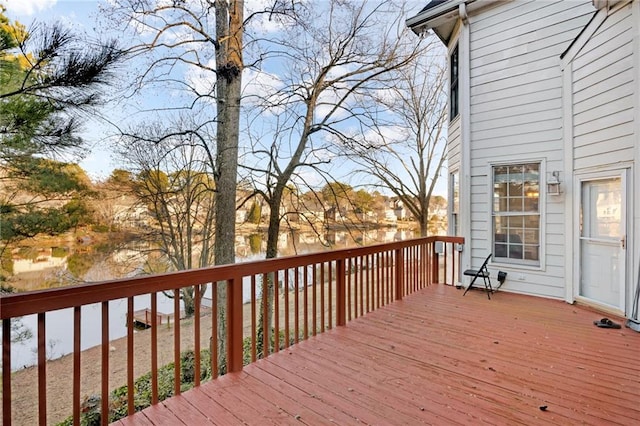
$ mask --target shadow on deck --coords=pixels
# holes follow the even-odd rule
[[[603,315],[591,310],[557,301],[499,292],[489,301],[483,292],[470,292],[463,299],[462,291],[446,285],[433,285],[385,307],[244,367],[244,371],[223,376],[116,423],[120,425],[271,424],[476,424],[483,422],[498,424],[640,424],[640,334],[628,329],[600,329],[592,324]]]

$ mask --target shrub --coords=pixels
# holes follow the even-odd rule
[[[81,414],[80,425],[85,426],[101,425],[101,397],[97,395],[92,395],[84,399],[81,405]],[[149,372],[134,381],[134,405],[135,411],[140,411],[150,406],[152,398],[151,373]],[[114,422],[127,416],[127,401],[128,393],[126,385],[115,389],[110,393],[109,402],[109,422]],[[161,401],[174,395],[174,363],[170,363],[158,368],[158,399]],[[191,350],[181,353],[181,391],[186,391],[194,386],[195,374],[195,353]],[[211,377],[210,358],[210,351],[206,349],[201,352],[201,380],[206,380]],[[73,419],[71,415],[57,426],[69,426],[73,424]]]

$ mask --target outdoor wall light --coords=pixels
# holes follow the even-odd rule
[[[550,195],[560,195],[561,193],[560,183],[559,176],[559,171],[554,171],[551,173],[551,177],[547,180],[547,193]]]

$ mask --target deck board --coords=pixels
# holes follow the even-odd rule
[[[483,292],[469,292],[464,298],[461,291],[449,286],[434,285],[386,307],[251,364],[240,373],[227,375],[121,421],[119,425],[176,424],[176,418],[187,424],[378,424],[578,424],[640,424],[640,334],[624,327],[618,330],[597,328],[592,323],[604,315],[593,310],[552,300],[498,292],[489,301]]]

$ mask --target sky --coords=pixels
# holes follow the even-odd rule
[[[7,6],[7,14],[11,19],[15,19],[28,26],[35,22],[53,23],[57,21],[62,23],[76,33],[86,34],[92,37],[105,38],[97,36],[95,28],[104,26],[99,23],[99,1],[95,0],[0,0],[0,4]],[[85,124],[81,135],[86,141],[91,150],[80,162],[81,167],[86,170],[92,179],[97,180],[106,178],[118,165],[112,154],[109,141],[105,136],[115,133],[112,127],[103,122],[91,121]],[[244,76],[243,81],[253,82],[245,85],[244,93],[263,91],[264,87],[275,86],[279,84],[277,76],[264,71],[261,75]],[[118,102],[111,102],[100,112],[116,123],[136,115],[136,111],[129,109],[125,111]],[[205,78],[201,79],[197,74],[189,74],[188,77],[195,86],[210,87],[210,83]],[[410,6],[410,11],[407,17],[412,16],[426,4],[427,0],[415,0]],[[441,179],[437,191],[441,195],[446,195],[446,184],[445,179]],[[158,99],[147,98],[144,102],[148,105],[155,105],[154,102],[162,102]],[[263,29],[267,32],[272,29],[270,21],[265,20]],[[256,4],[267,0],[245,0],[246,5]],[[249,68],[244,74],[255,72]],[[165,94],[165,98],[170,97]]]
[[[42,22],[47,23],[60,22],[77,33],[94,33],[94,25],[98,11],[98,2],[94,0],[0,0],[0,4],[4,5],[7,9],[7,15],[11,18],[19,21],[28,27],[35,22]],[[84,159],[80,163],[81,167],[86,170],[92,179],[101,179],[110,174],[113,169],[117,166],[112,159],[111,153],[103,136],[104,124],[93,122],[84,124],[82,134],[91,149]]]

